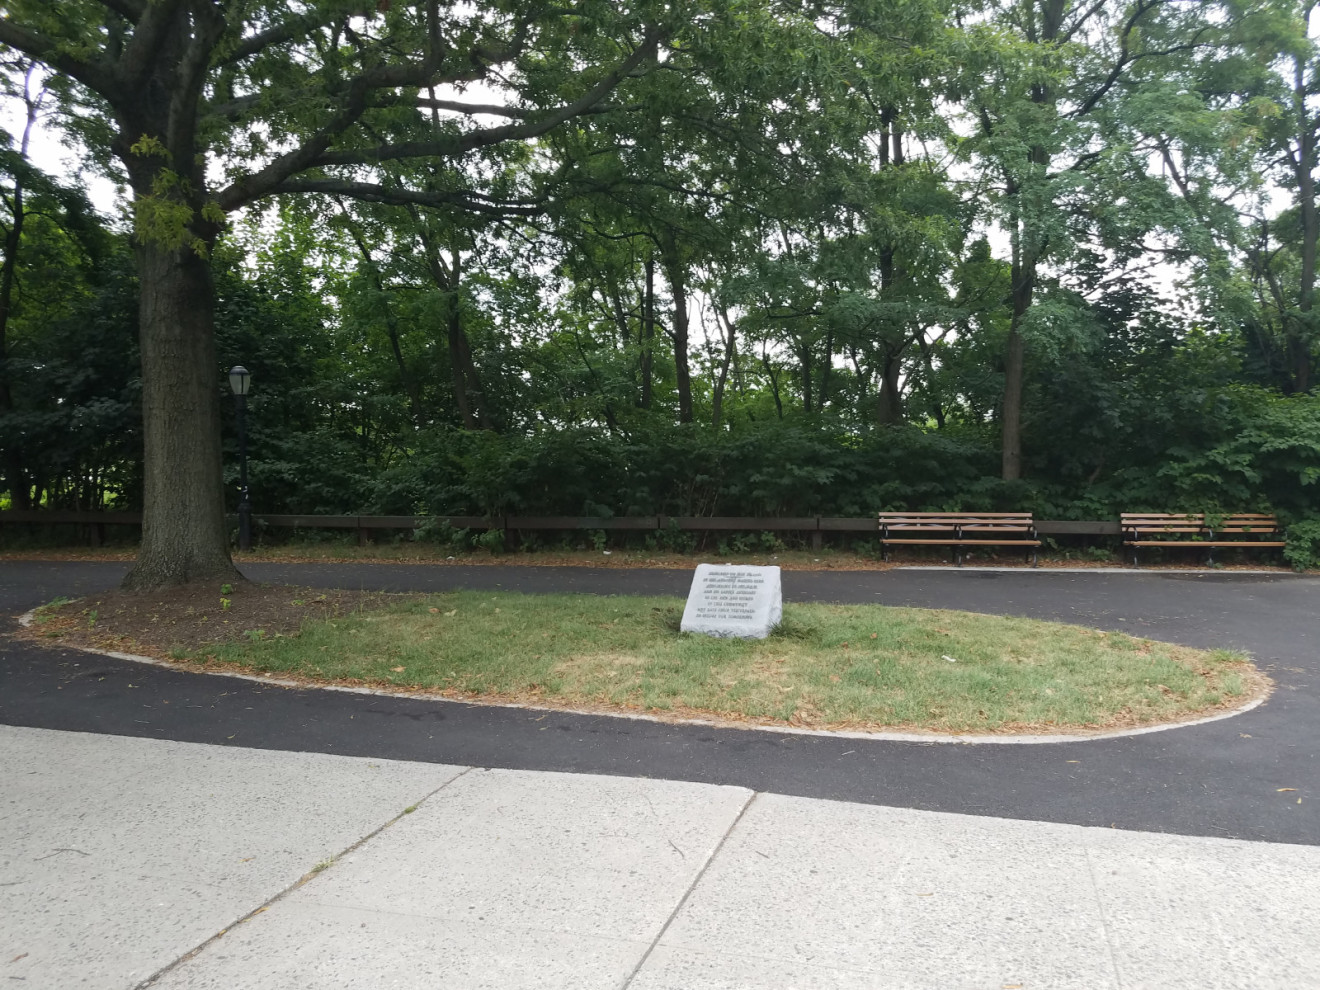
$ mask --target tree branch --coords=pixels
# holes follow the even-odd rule
[[[244,113],[259,105],[265,94],[249,94],[206,107],[204,113],[209,116],[221,117],[232,121],[237,119]]]
[[[536,216],[544,211],[546,200],[502,200],[469,190],[457,191],[413,190],[341,179],[290,178],[279,183],[268,192],[273,193],[308,193],[337,195],[369,202],[405,206],[412,204],[426,206],[457,205],[475,212],[493,216]]]
[[[1107,0],[1097,0],[1092,6],[1076,16],[1071,26],[1061,33],[1059,41],[1069,42],[1076,33],[1093,16],[1106,6]]]
[[[1130,34],[1135,29],[1137,20],[1147,11],[1154,8],[1158,3],[1138,4],[1137,9],[1125,25],[1121,37],[1121,45],[1119,59],[1102,84],[1075,110],[1067,116],[1080,117],[1089,113],[1120,79],[1125,69],[1143,59],[1171,55],[1201,47],[1200,39],[1208,29],[1204,27],[1197,31],[1190,42],[1162,49],[1130,54],[1127,47]]]
[[[165,39],[182,0],[152,0],[146,7],[118,62],[117,70],[126,87],[131,90],[137,87],[144,76],[148,74]]]
[[[101,4],[131,22],[136,23],[146,10],[147,4],[146,0],[98,0]]]
[[[648,57],[653,54],[661,34],[657,28],[648,31],[641,44],[621,63],[579,99],[539,119],[471,131],[456,137],[450,135],[439,141],[407,142],[368,149],[328,152],[319,156],[313,164],[317,166],[371,164],[389,160],[432,156],[455,157],[466,152],[508,141],[527,140],[544,134],[570,119],[588,112],[607,96]]]
[[[288,20],[240,40],[219,62],[223,65],[231,64],[260,53],[265,48],[298,38],[314,27],[321,26],[327,23],[327,18],[322,14],[306,14],[292,17]]]
[[[180,62],[170,100],[168,147],[175,149],[192,147],[200,114],[199,107],[211,56],[217,42],[223,35],[225,24],[222,14],[206,0],[194,4],[196,21],[192,38]]]
[[[419,98],[412,102],[419,108],[449,110],[467,115],[487,115],[523,119],[532,119],[541,111],[494,104],[472,104],[459,101],[430,98]],[[619,105],[611,104],[599,106],[583,111],[583,114],[594,114],[642,109],[642,104]]]
[[[120,88],[114,74],[108,66],[76,58],[61,50],[55,40],[14,24],[6,17],[0,20],[0,43],[20,51],[47,66],[76,80],[113,103],[120,94]]]

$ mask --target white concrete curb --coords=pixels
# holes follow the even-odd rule
[[[1263,704],[1271,695],[1268,691],[1239,708],[1196,719],[1128,729],[1068,734],[985,735],[907,732],[830,730],[719,721],[707,719],[664,717],[647,714],[491,701],[479,699],[457,699],[426,691],[388,691],[380,689],[329,684],[313,684],[265,675],[260,676],[235,672],[190,669],[186,666],[139,655],[79,646],[66,648],[183,672],[246,680],[257,683],[304,690],[317,690],[468,705],[638,720],[666,724],[689,725],[771,732],[785,734],[924,744],[997,745],[1027,745],[1073,743],[1137,736],[1205,724],[1241,715]],[[17,618],[21,626],[30,627],[38,609],[32,609]]]

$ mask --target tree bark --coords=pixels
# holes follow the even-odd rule
[[[23,181],[21,175],[16,175],[12,197],[13,219],[5,238],[3,263],[0,267],[0,412],[13,413],[15,409],[9,367],[10,350],[7,334],[11,309],[13,288],[25,214]],[[30,508],[30,492],[24,469],[22,453],[16,437],[6,444],[5,459],[5,471],[13,508],[23,510]],[[27,143],[27,130],[22,141],[25,153]]]
[[[833,370],[834,344],[833,332],[826,333],[826,335],[819,396],[817,400],[817,410],[823,412],[829,401],[830,393],[831,374]]]
[[[641,350],[639,364],[641,383],[639,407],[648,411],[652,406],[653,398],[653,355],[655,320],[655,283],[654,258],[648,255],[645,264],[645,279],[642,326],[640,332]]]
[[[680,423],[692,422],[693,416],[689,355],[689,323],[686,269],[673,238],[667,240],[662,252],[664,264],[673,299],[673,313],[670,334],[673,345],[679,406],[678,417]]]
[[[224,31],[220,10],[211,4],[161,6],[153,57],[136,85],[109,96],[118,126],[113,150],[126,166],[137,209],[137,258],[140,283],[139,319],[144,443],[143,533],[137,560],[121,584],[127,590],[146,590],[198,581],[242,579],[231,560],[225,527],[220,422],[220,374],[214,336],[215,296],[209,257],[221,230],[218,221],[206,218],[207,182],[198,131],[198,105],[203,96],[206,59]],[[167,218],[176,207],[186,208],[187,221],[176,231]]]
[[[763,344],[763,350],[761,356],[761,362],[763,370],[771,386],[773,399],[776,409],[778,419],[782,421],[784,417],[783,406],[779,382],[778,372],[773,368],[768,356],[768,344]]]
[[[459,248],[453,248],[451,262],[446,264],[435,238],[426,229],[416,211],[412,211],[414,218],[419,225],[419,236],[425,252],[427,264],[433,281],[438,288],[449,293],[449,306],[447,314],[447,347],[455,401],[466,430],[482,430],[490,426],[480,380],[472,355],[470,341],[463,326],[461,293],[462,283],[462,256]]]
[[[214,336],[214,295],[209,262],[187,248],[172,248],[150,241],[139,244],[137,252],[141,285],[140,314],[144,440],[144,510],[142,540],[137,562],[123,581],[126,590],[144,590],[205,580],[239,580],[230,556],[225,533],[220,440],[220,386]]]
[[[888,426],[900,423],[903,417],[902,401],[900,391],[901,354],[886,346],[883,351],[879,397],[877,405],[878,413],[877,418],[880,425]]]
[[[472,353],[470,340],[464,327],[461,292],[462,265],[460,251],[454,250],[451,268],[450,295],[447,324],[447,342],[456,397],[466,430],[484,430],[489,426],[483,391]]]
[[[1013,313],[1005,355],[1005,387],[1002,411],[1002,452],[1001,475],[1004,480],[1018,480],[1021,476],[1021,422],[1025,367],[1025,348],[1019,327],[1032,301],[1035,266],[1034,261],[1030,266],[1019,263],[1013,264],[1012,279]]]
[[[797,349],[797,355],[799,359],[803,407],[804,414],[810,415],[813,410],[814,391],[813,386],[813,360],[810,344],[806,342],[801,342]]]
[[[424,424],[420,387],[408,370],[402,351],[398,321],[385,287],[383,277],[361,230],[341,204],[341,210],[352,239],[357,247],[372,284],[380,300],[386,323],[387,332],[399,377],[409,401],[410,412],[415,425],[420,429]]]
[[[1295,92],[1299,145],[1293,160],[1302,222],[1301,268],[1297,319],[1283,321],[1288,348],[1288,354],[1293,390],[1302,393],[1310,390],[1312,316],[1314,305],[1317,261],[1317,247],[1320,240],[1320,217],[1316,202],[1315,170],[1317,163],[1317,135],[1307,107],[1308,83],[1306,77],[1306,63],[1300,58],[1295,61]],[[1309,23],[1311,8],[1307,5],[1304,20]]]
[[[13,290],[26,213],[24,176],[16,171],[11,199],[12,209],[12,223],[5,237],[3,263],[0,267],[0,411],[12,414],[15,410],[9,366],[10,352],[7,333],[12,309]],[[24,467],[22,452],[15,436],[7,446],[5,457],[5,471],[11,496],[11,506],[19,511],[31,508],[30,489]],[[20,159],[27,160],[32,131],[38,114],[40,97],[34,98],[31,93],[32,64],[28,63],[24,78],[23,95],[26,108],[25,122],[19,148]]]
[[[1043,238],[1038,219],[1023,208],[1021,198],[1027,183],[1044,178],[1051,159],[1050,152],[1044,145],[1030,146],[1028,153],[1029,175],[1007,177],[1009,199],[1013,202],[1013,254],[1011,270],[1011,292],[1013,312],[1005,354],[1005,389],[1002,410],[1001,472],[1003,480],[1018,480],[1022,471],[1021,424],[1025,369],[1025,349],[1020,330],[1024,318],[1032,303],[1039,261],[1043,253]],[[1039,34],[1034,25],[1035,6],[1031,7],[1032,20],[1027,27],[1028,40],[1034,43],[1053,44],[1058,40],[1066,6],[1065,0],[1045,0],[1041,5]],[[1045,82],[1038,82],[1031,85],[1031,101],[1040,106],[1053,106],[1057,96]]]
[[[721,327],[724,346],[722,358],[713,383],[712,398],[712,426],[717,429],[722,425],[723,402],[730,369],[736,354],[737,330],[736,325],[729,317],[727,311],[720,307],[716,314]]]

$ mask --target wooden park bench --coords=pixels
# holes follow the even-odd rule
[[[1196,513],[1121,513],[1121,523],[1124,545],[1130,547],[1133,565],[1138,566],[1138,550],[1143,547],[1176,547],[1206,549],[1206,565],[1213,563],[1214,548],[1270,549],[1286,547],[1286,541],[1264,538],[1280,535],[1276,517],[1268,514],[1242,513],[1219,516]]]
[[[1035,567],[1040,544],[1031,513],[883,512],[879,512],[879,520],[883,557],[889,560],[889,547],[893,545],[946,545],[954,547],[955,563],[961,565],[964,548],[972,546],[1017,546],[1026,548],[1028,558]]]

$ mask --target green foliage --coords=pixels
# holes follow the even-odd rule
[[[497,555],[503,552],[505,544],[505,532],[501,529],[488,529],[473,539],[474,546],[487,550],[491,555]]]
[[[67,509],[95,509],[132,506],[140,500],[141,454],[140,372],[137,367],[137,286],[128,239],[98,225],[83,199],[29,192],[23,235],[15,263],[15,289],[0,359],[0,426],[0,471],[4,476],[4,498],[12,507],[28,504]]]
[[[1308,570],[1320,567],[1320,518],[1314,517],[1293,523],[1287,530],[1287,545],[1283,551],[1285,559],[1298,571]]]

